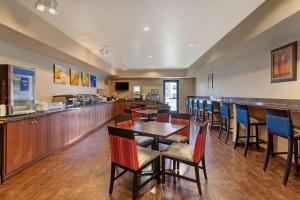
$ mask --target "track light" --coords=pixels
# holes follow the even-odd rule
[[[59,4],[57,0],[37,0],[35,4],[35,8],[40,11],[45,11],[46,7],[48,8],[49,13],[54,14],[52,15],[57,15],[58,13],[58,8]]]

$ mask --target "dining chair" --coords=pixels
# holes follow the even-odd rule
[[[285,165],[285,169],[283,181],[283,185],[286,186],[288,180],[290,169],[292,165],[293,149],[294,151],[294,156],[296,168],[297,170],[298,162],[298,142],[300,139],[300,130],[293,128],[293,124],[291,118],[290,112],[287,110],[283,110],[267,109],[266,120],[267,129],[268,133],[268,139],[265,160],[263,170],[266,171],[270,155],[274,156],[278,154],[287,154],[287,160]],[[288,141],[288,152],[274,152],[273,139],[274,135],[282,138],[286,138]]]
[[[219,114],[219,108],[217,108],[213,101],[209,100],[207,100],[207,110],[209,121],[209,129],[211,134],[211,130],[212,126],[218,126],[220,125],[220,121],[218,120]]]
[[[169,145],[175,142],[184,143],[189,143],[190,131],[190,118],[191,118],[189,114],[181,113],[177,113],[179,114],[171,114],[171,122],[172,124],[181,125],[185,125],[186,127],[180,131],[166,138],[161,138],[159,141],[160,143]]]
[[[143,118],[143,115],[139,113],[135,112],[136,111],[142,110],[142,107],[138,106],[132,106],[130,107],[131,115],[132,119],[135,120],[139,120],[142,116]]]
[[[133,191],[132,200],[136,200],[138,196],[138,191],[144,186],[152,180],[156,178],[158,185],[160,182],[160,153],[146,148],[138,147],[136,143],[134,134],[132,130],[128,130],[115,127],[108,126],[108,130],[110,138],[111,160],[111,173],[109,190],[109,194],[112,195],[113,191],[114,183],[117,179],[127,172],[133,173]],[[155,165],[153,172],[147,180],[140,184],[141,174],[142,176],[142,170],[151,165]],[[116,176],[116,167],[122,168],[124,171],[120,173]]]
[[[252,117],[250,117],[249,111],[247,105],[242,105],[236,104],[236,136],[234,146],[234,148],[235,150],[237,146],[240,138],[244,138],[246,139],[245,143],[245,147],[244,156],[245,158],[247,155],[248,150],[250,143],[250,138],[254,137],[256,138],[255,145],[256,143],[256,148],[258,151],[259,147],[260,142],[261,143],[265,143],[265,141],[261,140],[259,137],[259,126],[263,126],[267,124],[265,122],[264,120]],[[240,136],[240,126],[241,124],[245,126],[246,130],[246,136]],[[251,125],[255,127],[255,135],[253,136],[251,136],[250,129]]]
[[[170,109],[168,108],[163,108],[159,109],[157,114],[156,121],[159,122],[163,122],[168,123],[170,120]]]
[[[185,180],[190,181],[197,183],[198,191],[201,196],[202,192],[200,181],[199,168],[202,169],[206,180],[207,180],[207,175],[205,161],[205,145],[207,129],[208,120],[200,125],[199,133],[196,139],[195,145],[192,145],[180,143],[173,143],[168,149],[168,150],[162,153],[162,184],[165,184],[165,176],[167,175],[177,177]],[[179,173],[167,171],[165,165],[166,167],[166,160],[168,159],[174,162],[183,163],[190,166],[194,167],[195,173],[195,179],[181,175]],[[200,162],[202,162],[202,166],[199,166]]]
[[[220,140],[222,133],[225,133],[225,144],[227,144],[228,139],[231,127],[230,128],[231,124],[230,122],[231,120],[231,116],[230,107],[228,103],[221,102],[220,105],[220,120],[219,137]]]
[[[134,126],[134,122],[131,117],[131,115],[125,114],[120,114],[115,117],[115,124],[116,126],[121,128],[125,128],[129,127]],[[153,147],[154,143],[154,139],[152,137],[142,136],[136,135],[135,137],[136,143],[137,141],[138,146],[145,147],[147,147],[151,145]]]

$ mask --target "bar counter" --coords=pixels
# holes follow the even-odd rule
[[[270,108],[284,110],[289,110],[292,112],[300,112],[300,100],[294,99],[282,99],[262,98],[252,98],[232,97],[219,97],[199,96],[189,96],[186,98],[192,98],[210,100],[219,102],[223,102],[233,104],[238,104],[252,106],[264,108]]]

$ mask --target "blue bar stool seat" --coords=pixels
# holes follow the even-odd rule
[[[231,116],[232,116],[230,112],[230,108],[228,103],[221,102],[220,105],[220,124],[219,135],[219,139],[221,138],[221,134],[224,133],[225,133],[225,144],[227,144],[228,138],[230,131],[232,128],[230,126],[230,120],[232,119]]]
[[[220,110],[219,112],[219,108],[217,108],[211,100],[208,100],[207,103],[207,109],[209,121],[209,129],[211,133],[211,130],[212,126],[218,126],[220,125],[220,121],[216,120],[215,121],[216,116],[219,116]]]
[[[198,106],[199,110],[199,119],[202,121],[200,122],[204,122],[206,120],[207,116],[207,101],[203,99],[200,99],[199,102]]]
[[[194,99],[194,104],[193,109],[194,107],[194,116],[196,120],[199,118],[199,110],[198,106],[199,102],[199,99]]]
[[[249,148],[250,140],[251,137],[255,137],[256,139],[255,144],[256,142],[256,149],[259,149],[259,143],[265,143],[265,141],[259,139],[259,135],[258,130],[259,126],[263,126],[267,124],[264,121],[264,120],[254,118],[249,115],[248,107],[245,105],[240,105],[236,104],[236,138],[234,146],[234,148],[235,150],[237,146],[240,138],[244,138],[246,139],[245,143],[245,147],[244,156],[245,158],[247,156],[248,148]],[[245,126],[246,130],[246,136],[240,136],[240,125],[242,124]],[[250,127],[253,126],[255,127],[255,136],[251,136],[250,131]]]
[[[283,110],[267,109],[266,121],[267,125],[268,135],[268,141],[267,145],[266,154],[263,170],[266,171],[270,155],[274,157],[278,154],[288,154],[286,163],[285,168],[283,183],[286,186],[288,179],[291,166],[292,165],[293,149],[294,147],[294,155],[295,163],[297,171],[299,171],[298,160],[298,140],[300,140],[300,130],[296,128],[293,128],[293,126],[289,110]],[[274,152],[273,141],[273,136],[275,135],[284,138],[288,139],[288,152]]]

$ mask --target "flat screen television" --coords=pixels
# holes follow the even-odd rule
[[[129,89],[129,83],[127,82],[117,82],[116,81],[115,86],[116,91],[128,91]]]

